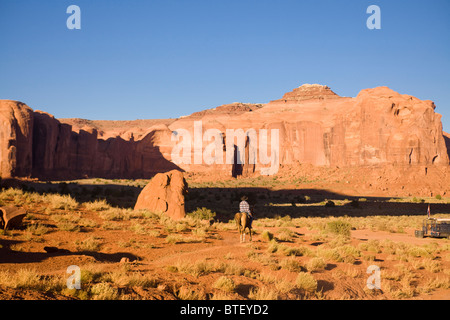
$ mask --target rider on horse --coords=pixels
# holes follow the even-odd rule
[[[241,199],[242,201],[240,202],[239,209],[241,213],[246,213],[248,216],[250,220],[250,227],[251,227],[253,219],[253,216],[251,212],[249,203],[245,200],[248,200],[248,198],[247,196],[243,196]]]

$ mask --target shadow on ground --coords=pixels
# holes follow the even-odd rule
[[[51,257],[60,256],[92,256],[96,261],[103,262],[120,262],[122,258],[127,258],[131,261],[140,260],[140,257],[127,252],[105,253],[90,251],[80,251],[72,252],[68,250],[63,250],[55,248],[45,247],[47,252],[24,252],[11,250],[10,246],[18,244],[26,241],[9,240],[0,239],[0,263],[28,263],[41,262]]]
[[[404,215],[421,215],[426,216],[428,205],[425,200],[419,199],[414,202],[396,202],[396,198],[380,197],[367,197],[363,198],[316,189],[290,189],[276,190],[260,187],[203,187],[199,188],[190,188],[186,200],[186,212],[190,212],[203,207],[217,213],[216,220],[228,222],[239,209],[240,198],[244,195],[248,196],[250,205],[254,206],[254,211],[257,218],[268,217],[268,218],[288,216],[293,217],[311,217],[344,216],[361,217],[379,215],[399,216]],[[99,199],[104,199],[112,206],[124,208],[133,208],[144,185],[129,185],[117,183],[109,180],[98,184],[60,183],[46,182],[48,183],[15,181],[15,187],[21,188],[26,191],[31,191],[43,194],[48,193],[69,194],[81,203],[92,201]],[[431,203],[431,213],[450,213],[450,204],[442,202],[438,203]],[[333,202],[327,204],[328,199]]]

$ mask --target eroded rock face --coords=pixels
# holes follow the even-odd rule
[[[29,176],[32,170],[32,152],[33,120],[33,110],[26,105],[20,102],[8,100],[0,100],[0,177],[5,178]]]
[[[172,133],[183,128],[195,138],[194,123],[202,122],[201,135],[210,129],[217,129],[227,141],[231,141],[226,132],[230,129],[255,130],[258,134],[261,129],[277,129],[279,133],[278,150],[280,164],[304,163],[320,166],[356,167],[363,166],[449,166],[448,146],[450,138],[442,132],[441,115],[435,112],[435,104],[431,101],[423,101],[409,95],[400,94],[386,87],[362,90],[355,98],[341,97],[324,85],[303,85],[284,95],[281,99],[272,101],[265,105],[234,103],[207,110],[177,119],[124,121],[61,121],[44,112],[32,110],[23,103],[7,100],[0,100],[0,173],[2,177],[35,177],[43,179],[71,179],[87,177],[122,178],[151,178],[157,173],[176,169],[191,172],[207,171],[219,176],[258,174],[264,166],[258,157],[255,164],[238,166],[226,162],[226,145],[223,139],[223,164],[194,163],[195,155],[201,155],[210,142],[205,140],[199,150],[194,147],[194,140],[189,155],[190,163],[174,164],[171,153],[178,141],[172,139]],[[259,158],[261,136],[257,136],[258,142],[251,137],[245,144],[245,149],[234,152],[249,160],[249,146],[256,146]],[[233,142],[228,149],[233,151]]]
[[[420,100],[412,96],[400,94],[386,87],[362,90],[356,98],[340,97],[325,86],[315,85],[304,85],[286,94],[282,99],[272,101],[263,107],[253,111],[233,117],[217,115],[213,119],[206,117],[201,118],[204,130],[211,127],[236,129],[241,128],[245,131],[251,129],[279,129],[279,151],[281,164],[306,163],[321,166],[339,166],[426,165],[448,165],[449,159],[442,131],[441,116],[435,112],[434,102]],[[197,119],[186,118],[170,124],[170,129],[185,128],[189,130]],[[203,166],[185,166],[188,171],[202,170]]]
[[[286,93],[281,99],[273,102],[282,102],[286,103],[288,102],[295,103],[301,101],[315,99],[323,100],[324,99],[330,99],[341,98],[335,93],[327,86],[316,84],[305,84],[295,89],[291,92]]]
[[[450,134],[445,132],[442,134],[444,134],[444,138],[447,149],[447,152],[450,159]]]
[[[183,173],[177,170],[173,170],[166,173],[160,173],[154,176],[147,185],[141,192],[138,198],[134,209],[137,210],[145,209],[154,212],[163,213],[175,220],[182,219],[185,215],[185,195],[188,189],[188,186],[183,176]]]

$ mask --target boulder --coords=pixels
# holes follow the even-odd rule
[[[134,209],[139,210],[144,209],[155,212],[163,213],[175,220],[182,219],[185,215],[185,196],[188,187],[183,175],[183,173],[177,170],[173,170],[166,173],[160,173],[155,175],[141,192],[138,198]]]
[[[23,218],[25,217],[27,213],[25,209],[14,206],[7,206],[3,207],[0,207],[0,228],[5,229],[10,229],[20,227],[22,223]]]

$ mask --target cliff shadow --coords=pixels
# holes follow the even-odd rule
[[[450,135],[448,136],[444,135],[444,139],[447,150],[447,153],[450,160]]]
[[[426,217],[428,204],[424,199],[415,199],[407,203],[405,199],[392,197],[362,197],[336,193],[320,189],[288,189],[274,190],[269,188],[254,186],[256,187],[189,187],[189,191],[185,198],[185,206],[187,214],[201,208],[207,208],[216,213],[216,220],[224,222],[234,218],[234,214],[239,211],[239,204],[243,195],[247,195],[249,204],[253,207],[257,218],[310,217],[348,216],[353,217],[382,216],[408,216],[417,215]],[[90,202],[104,198],[111,206],[122,208],[133,208],[141,191],[147,184],[149,180],[121,180],[117,179],[109,180],[97,178],[70,182],[17,182],[14,187],[27,191],[37,192],[41,194],[65,194],[70,195],[80,203]],[[443,213],[450,213],[450,205],[443,200],[430,203],[432,214]]]
[[[45,113],[36,113],[33,130],[32,165],[31,177],[41,180],[57,180],[62,181],[91,178],[128,179],[149,179],[157,173],[173,170],[185,171],[178,166],[164,157],[157,142],[161,134],[167,133],[152,129],[136,141],[131,132],[126,140],[120,136],[102,138],[95,128],[80,129],[74,132],[69,124],[62,123]]]
[[[191,212],[199,208],[205,207],[217,213],[216,219],[225,222],[234,218],[234,214],[239,211],[239,204],[243,195],[248,197],[248,201],[254,212],[256,218],[281,218],[287,216],[292,218],[301,217],[317,217],[344,216],[357,217],[380,216],[408,216],[417,215],[426,217],[428,205],[422,198],[411,202],[407,202],[401,198],[383,197],[364,197],[341,194],[319,189],[292,189],[274,190],[256,187],[248,188],[191,188],[186,199],[186,212]],[[450,203],[431,203],[431,213],[450,213]]]

